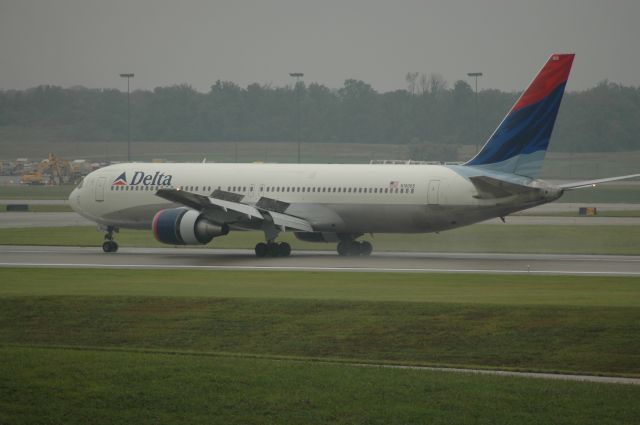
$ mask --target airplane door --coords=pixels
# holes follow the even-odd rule
[[[439,191],[440,181],[438,180],[430,180],[428,185],[427,202],[428,205],[439,205]]]
[[[98,201],[104,201],[104,191],[106,179],[105,177],[99,177],[97,180],[95,188],[95,200]]]

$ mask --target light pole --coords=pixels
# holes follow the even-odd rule
[[[130,152],[130,79],[134,77],[134,73],[120,73],[120,77],[127,79],[127,116],[128,120],[127,143],[127,161],[129,162],[131,161]]]
[[[478,145],[479,138],[478,119],[478,77],[480,77],[484,74],[481,72],[471,72],[466,74],[470,77],[475,77],[475,124],[474,122],[475,130],[475,150],[477,155],[479,150]]]
[[[300,98],[300,80],[305,74],[300,72],[296,72],[294,73],[289,73],[290,76],[296,78],[296,89],[297,111],[297,143],[298,163],[301,163],[301,121]]]

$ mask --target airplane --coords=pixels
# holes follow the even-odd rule
[[[264,240],[254,245],[257,257],[290,256],[291,245],[276,240],[280,232],[293,231],[298,240],[314,242],[335,242],[340,256],[369,255],[373,249],[371,242],[357,240],[364,234],[387,233],[418,233],[439,232],[496,218],[557,200],[565,191],[640,176],[638,174],[556,185],[538,179],[575,54],[557,54],[550,57],[478,153],[462,165],[307,164],[127,163],[106,166],[87,175],[71,193],[69,199],[72,210],[97,223],[105,233],[103,252],[117,252],[118,246],[112,235],[121,228],[151,229],[157,241],[171,245],[203,245],[236,230],[258,230],[264,232]]]

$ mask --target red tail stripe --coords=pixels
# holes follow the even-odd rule
[[[510,112],[514,112],[522,108],[538,102],[548,95],[561,84],[566,84],[575,54],[553,54],[545,65],[522,95]]]

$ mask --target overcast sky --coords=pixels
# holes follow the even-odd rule
[[[364,79],[380,92],[405,88],[405,74],[410,71],[441,74],[450,82],[465,78],[468,71],[479,71],[485,74],[479,81],[480,88],[495,88],[512,91],[522,90],[552,52],[576,52],[576,57],[568,90],[584,90],[604,79],[628,85],[640,86],[640,0],[448,0],[440,1],[394,0],[265,0],[261,1],[225,0],[107,0],[0,0],[0,89],[22,89],[43,84],[127,89],[118,73],[134,72],[133,88],[151,89],[158,86],[186,83],[201,91],[207,91],[217,79],[230,80],[244,86],[253,82],[280,86],[291,83],[289,72],[305,72],[304,82],[318,82],[333,88],[341,87],[346,78]]]

